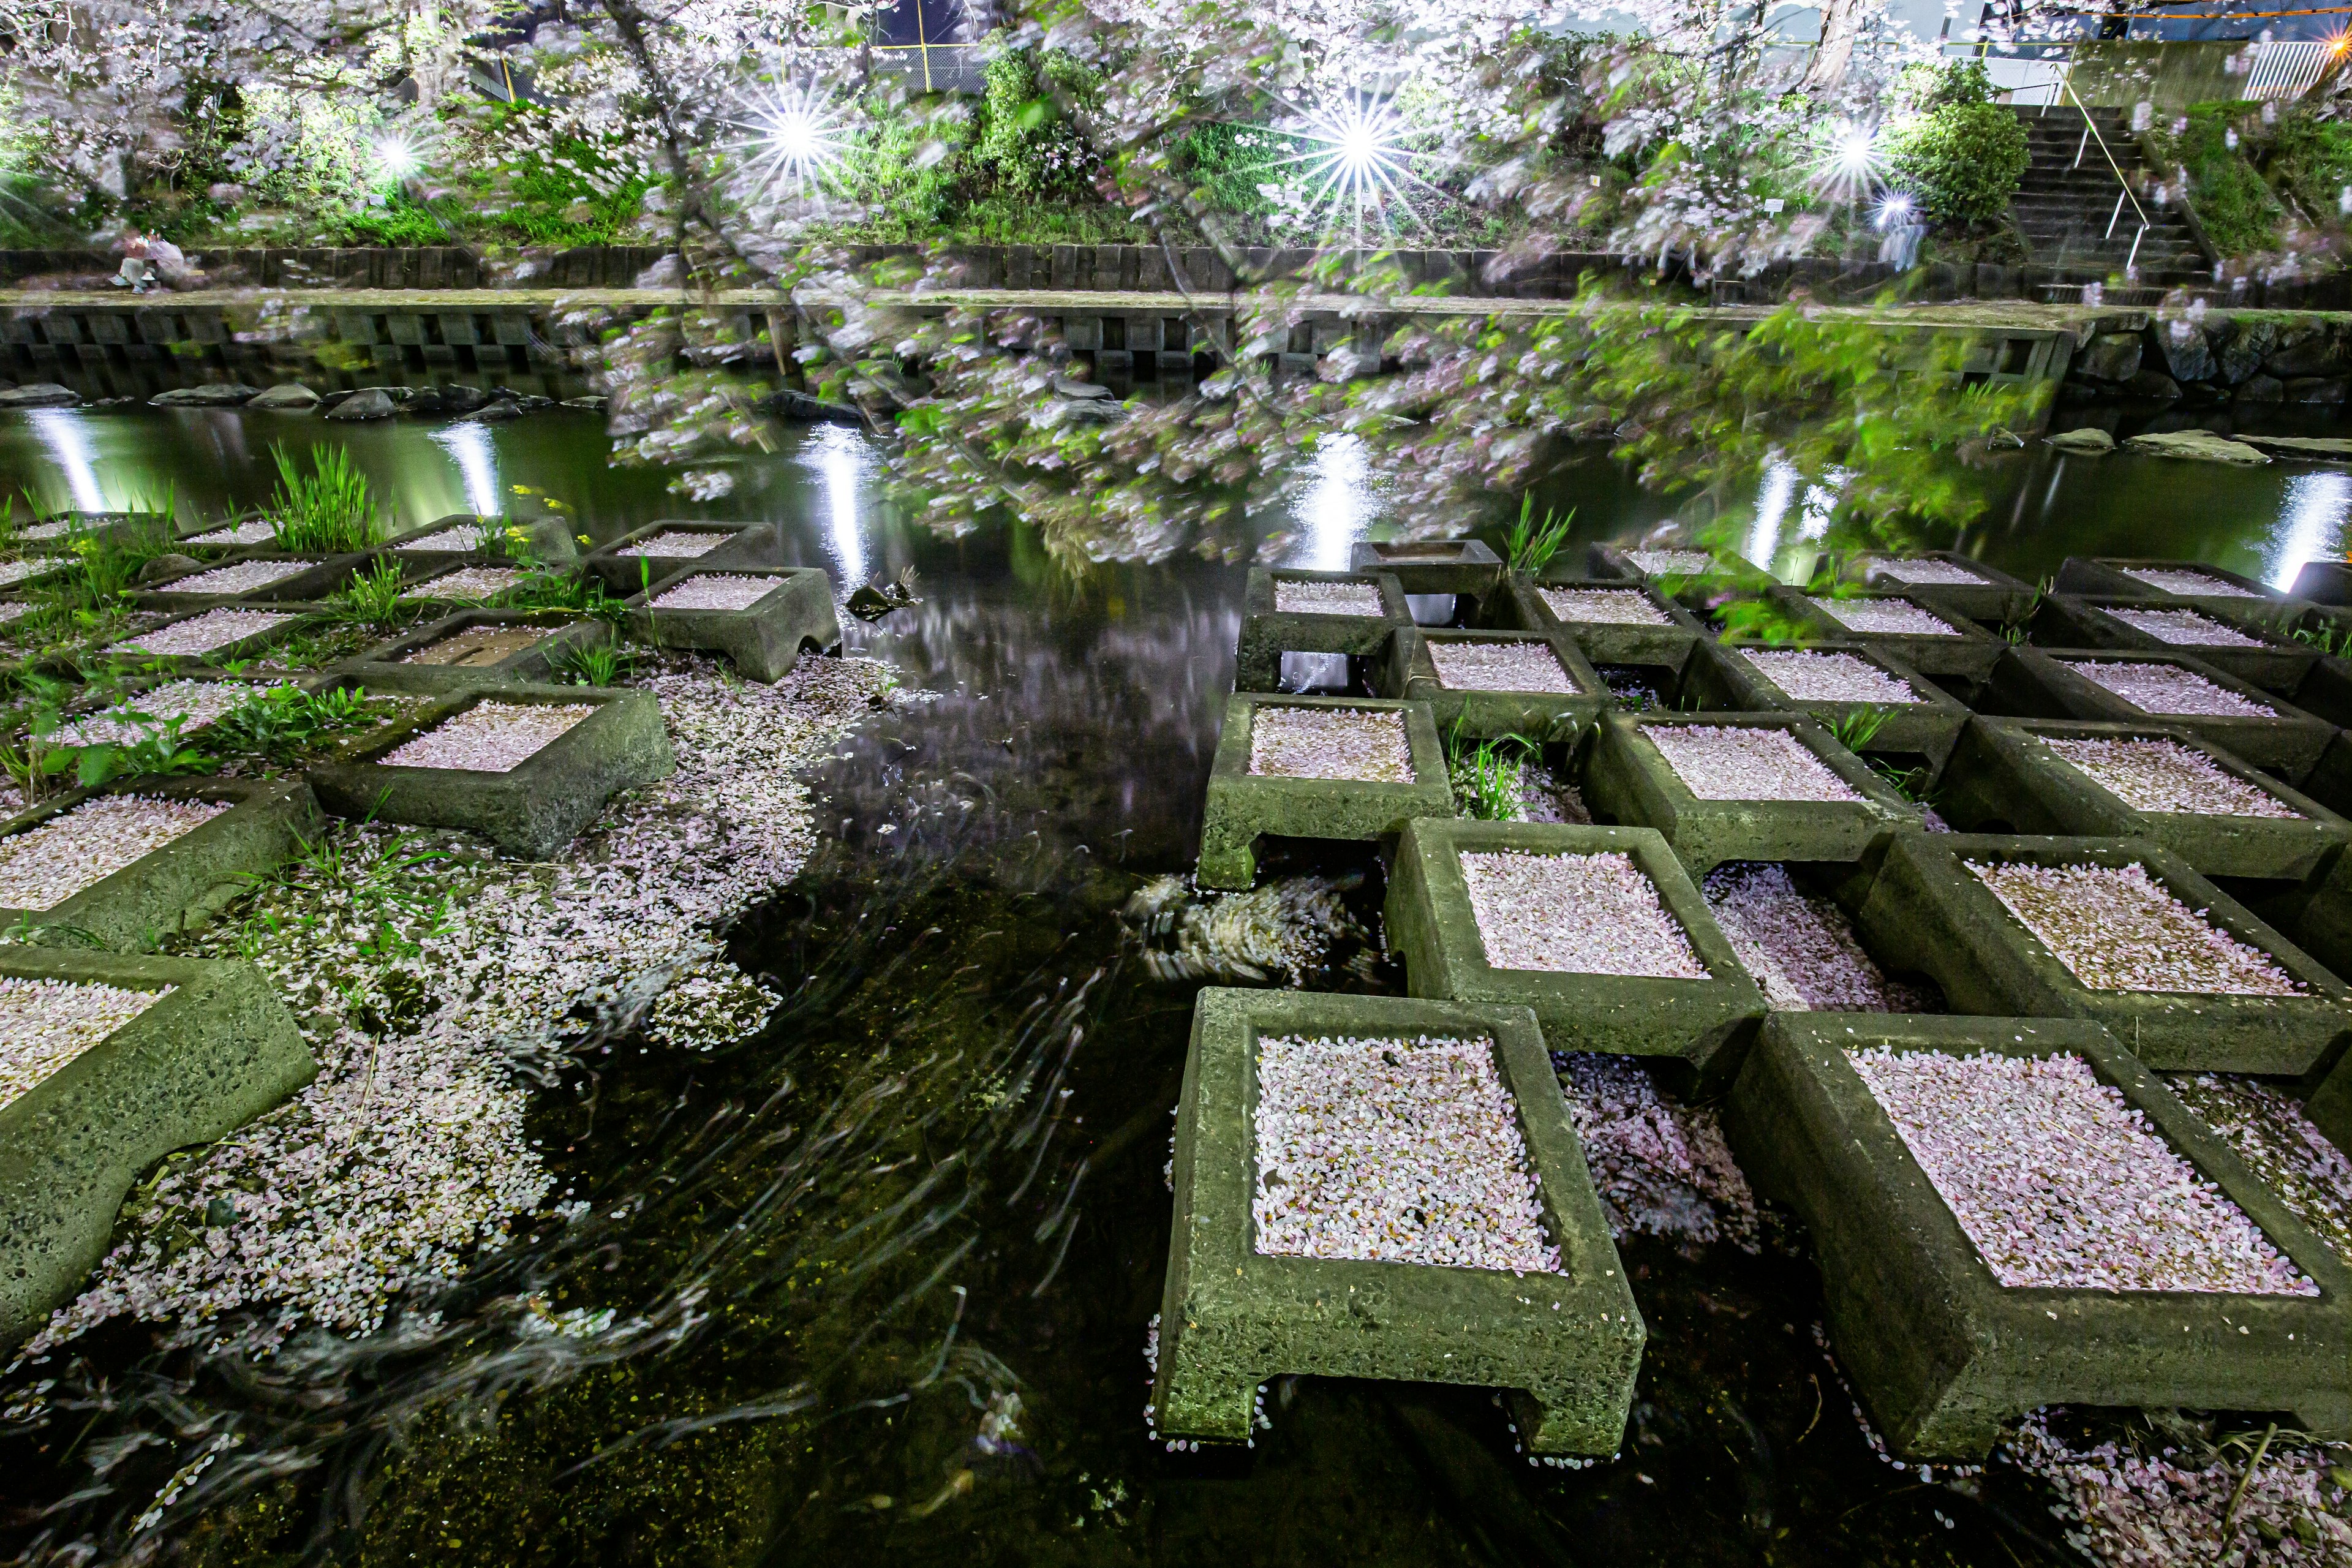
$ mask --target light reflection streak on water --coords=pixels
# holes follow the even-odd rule
[[[502,516],[504,509],[498,476],[496,446],[487,425],[468,420],[432,432],[432,439],[446,450],[459,470],[467,491],[468,509],[478,516]]]
[[[2302,565],[2314,559],[2334,558],[2344,552],[2343,525],[2348,510],[2352,510],[2352,476],[2334,469],[2295,475],[2289,482],[2265,569],[2268,584],[2281,592],[2290,588]]]
[[[108,510],[104,490],[98,479],[94,452],[81,415],[66,409],[30,410],[30,421],[43,444],[64,472],[76,510],[100,512]]]
[[[1745,552],[1748,560],[1769,572],[1778,550],[1780,529],[1801,478],[1796,467],[1784,461],[1774,461],[1767,467],[1759,492],[1756,515]]]
[[[828,548],[841,570],[844,588],[852,587],[868,581],[867,557],[859,514],[859,495],[870,455],[861,436],[846,427],[829,424],[818,426],[802,458],[818,472],[824,487]]]
[[[1306,526],[1305,546],[1292,564],[1304,570],[1347,571],[1352,546],[1361,537],[1377,509],[1371,491],[1370,466],[1362,441],[1354,436],[1342,435],[1318,439],[1311,462],[1312,479],[1299,503],[1299,514]]]

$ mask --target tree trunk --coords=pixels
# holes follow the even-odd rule
[[[1850,63],[1854,39],[1861,25],[1865,0],[1825,0],[1820,40],[1801,85],[1802,89],[1818,97],[1835,93],[1842,86]]]

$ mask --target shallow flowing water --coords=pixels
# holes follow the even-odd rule
[[[116,1325],[82,1346],[100,1442],[236,1415],[251,1444],[284,1453],[287,1477],[184,1532],[196,1560],[522,1563],[1178,1563],[2074,1562],[2036,1489],[2004,1469],[1956,1489],[1874,1458],[1816,1333],[1819,1291],[1802,1253],[1634,1237],[1622,1245],[1651,1338],[1622,1459],[1574,1473],[1528,1467],[1486,1391],[1283,1378],[1253,1451],[1171,1456],[1145,1432],[1146,1328],[1159,1306],[1171,1204],[1162,1177],[1197,977],[1247,944],[1213,936],[1175,963],[1162,875],[1187,871],[1232,667],[1243,573],[1191,564],[1118,570],[1073,588],[1019,535],[951,546],[910,532],[878,490],[879,458],[855,434],[818,428],[742,467],[737,494],[709,507],[679,502],[658,470],[611,468],[596,419],[546,414],[502,426],[388,423],[338,434],[405,527],[457,510],[539,510],[516,486],[561,499],[595,539],[665,516],[770,520],[795,558],[851,583],[915,566],[922,605],[848,637],[936,699],[879,717],[820,771],[824,847],[803,878],[733,933],[734,956],[788,996],[762,1035],[705,1055],[616,1039],[542,1097],[532,1131],[592,1220],[538,1228],[440,1300],[410,1341],[312,1349],[257,1369],[153,1354],[142,1330]],[[2342,552],[2352,475],[2304,464],[2248,470],[2127,458],[2062,458],[2042,447],[2000,457],[1979,475],[1993,504],[1968,538],[1992,563],[2036,579],[2070,553],[2187,556],[2283,581],[2301,558]],[[0,482],[93,510],[162,500],[221,513],[267,499],[272,441],[308,442],[322,426],[256,415],[60,413],[0,421]],[[1334,856],[1260,914],[1265,942],[1340,933],[1310,986],[1387,989],[1395,976],[1355,938],[1378,905],[1366,858]],[[1288,520],[1297,563],[1336,567],[1379,509],[1343,447],[1328,453]],[[75,1417],[10,1446],[13,1541],[44,1529],[33,1510],[89,1482]],[[1665,513],[1597,458],[1547,489],[1589,539],[1638,534]],[[1805,498],[1766,486],[1750,524],[1759,558],[1804,547]],[[80,1521],[143,1509],[158,1484],[131,1445]],[[532,1296],[549,1311],[614,1312],[604,1335],[527,1333],[506,1303]]]

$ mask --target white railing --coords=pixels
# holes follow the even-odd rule
[[[2326,41],[2274,41],[2252,44],[2248,51],[2244,97],[2256,100],[2285,100],[2299,98],[2316,82],[2333,56],[2335,46]]]

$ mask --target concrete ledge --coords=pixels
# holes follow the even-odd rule
[[[1256,1387],[1276,1374],[1301,1373],[1496,1386],[1508,1390],[1524,1441],[1535,1454],[1614,1454],[1620,1442],[1646,1335],[1532,1014],[1522,1007],[1208,988],[1199,994],[1179,1110],[1174,1163],[1175,1212],[1161,1313],[1154,1404],[1159,1430],[1168,1435],[1240,1442],[1251,1436]],[[1550,1237],[1560,1248],[1562,1273],[1548,1274],[1260,1255],[1255,1248],[1256,1056],[1260,1037],[1285,1035],[1344,1037],[1487,1037],[1517,1110]]]
[[[0,909],[0,929],[30,929],[34,942],[75,946],[86,936],[115,951],[136,951],[210,917],[213,906],[234,891],[245,878],[261,876],[294,856],[318,815],[309,786],[246,780],[146,778],[121,781],[99,790],[73,790],[0,824],[0,839],[26,831],[97,797],[131,795],[172,800],[229,804],[231,807],[164,846],[47,910]]]
[[[2033,611],[2042,593],[2035,585],[1958,552],[1927,551],[1900,555],[1886,552],[1860,552],[1844,557],[1839,562],[1839,575],[1874,589],[1903,594],[1940,613],[1998,625],[2021,622]],[[1936,562],[1963,569],[1982,579],[1981,584],[1906,583],[1889,569],[1903,561]]]
[[[141,1173],[173,1150],[222,1138],[308,1084],[317,1070],[295,1022],[257,970],[246,963],[182,961],[0,945],[0,975],[173,992],[0,1110],[0,1343],[16,1344],[76,1293],[105,1252],[119,1208]]]
[[[394,690],[451,689],[493,683],[542,683],[555,680],[558,660],[571,651],[604,647],[613,642],[613,627],[604,620],[569,611],[504,612],[490,610],[468,610],[447,616],[373,646],[338,669],[373,688]],[[404,662],[409,656],[476,628],[543,628],[547,634],[533,644],[488,664],[442,665]]]
[[[1862,642],[1811,642],[1794,651],[1847,654],[1906,684],[1922,699],[1909,703],[1850,701],[1793,697],[1782,689],[1748,657],[1753,653],[1782,651],[1750,639],[1726,639],[1717,645],[1725,664],[1743,687],[1739,707],[1751,710],[1784,710],[1806,713],[1828,731],[1866,713],[1876,713],[1882,721],[1861,750],[1873,752],[1917,754],[1926,758],[1931,770],[1942,768],[1969,716],[1969,710],[1901,659]]]
[[[2104,1029],[2085,1021],[1805,1013],[1770,1016],[1732,1092],[1725,1124],[1741,1165],[1761,1193],[1792,1206],[1807,1224],[1820,1261],[1832,1344],[1895,1454],[1909,1458],[1981,1458],[2011,1420],[2047,1404],[2294,1411],[2307,1430],[2335,1436],[2352,1426],[2352,1276],[2217,1137]],[[2318,1298],[2167,1291],[2122,1292],[2001,1286],[1844,1054],[1849,1047],[1955,1054],[2078,1055],[2144,1115],[2156,1132],[2226,1193],[2321,1289]]]
[[[1694,879],[1726,860],[1855,860],[1882,833],[1921,823],[1921,812],[1809,718],[1794,713],[1644,714],[1611,713],[1604,718],[1585,772],[1587,804],[1618,822],[1656,829]],[[1862,798],[1853,801],[1712,800],[1696,796],[1648,738],[1649,730],[1695,725],[1786,731]]]
[[[1501,583],[1505,563],[1491,548],[1475,538],[1445,541],[1358,542],[1351,546],[1349,570],[1353,574],[1391,573],[1407,595],[1455,595],[1484,598]]]
[[[1414,624],[1402,590],[1392,575],[1325,572],[1253,570],[1246,579],[1242,623],[1237,642],[1236,690],[1274,692],[1279,685],[1281,654],[1286,651],[1372,657],[1384,654],[1391,633]],[[1380,616],[1277,611],[1276,585],[1284,582],[1349,583],[1377,587],[1382,608]]]
[[[1675,1057],[1691,1065],[1704,1084],[1718,1083],[1736,1065],[1737,1050],[1765,1009],[1764,999],[1713,919],[1702,896],[1657,831],[1640,827],[1544,826],[1423,818],[1405,825],[1390,880],[1384,912],[1389,947],[1404,959],[1410,993],[1416,996],[1532,1006],[1552,1049]],[[1465,851],[1517,851],[1538,854],[1626,853],[1655,887],[1662,905],[1681,927],[1711,978],[1690,980],[1496,968],[1488,963],[1458,858]]]
[[[2318,648],[2281,637],[2274,631],[2250,619],[2242,609],[2235,613],[2212,607],[2210,601],[2194,603],[2178,599],[2090,598],[2054,595],[2044,600],[2041,612],[2054,644],[2066,647],[2111,648],[2132,651],[2185,653],[2264,692],[2293,693],[2320,656]],[[2109,612],[2116,610],[2179,610],[2200,615],[2242,635],[2258,640],[2259,647],[2239,647],[2172,643],[2136,627]],[[2045,628],[2037,624],[2038,640]]]
[[[633,636],[659,647],[709,650],[724,654],[741,674],[770,684],[789,672],[803,651],[824,651],[839,647],[842,638],[829,575],[816,568],[694,567],[649,592],[625,599]],[[696,575],[707,574],[773,578],[776,587],[751,606],[741,610],[667,610],[653,608],[652,601]]]
[[[557,853],[596,816],[613,793],[667,776],[676,763],[656,700],[643,689],[517,685],[457,692],[428,703],[409,719],[369,739],[362,751],[311,768],[310,782],[326,808],[342,816],[478,831],[507,853],[544,859]],[[486,699],[510,704],[588,704],[599,710],[507,773],[384,765],[379,758]]]
[[[2177,726],[2164,724],[1974,718],[1937,784],[1938,810],[1961,831],[2146,838],[2178,856],[2199,874],[2210,878],[2302,879],[2352,839],[2352,822]],[[2043,744],[2051,740],[2168,740],[2200,754],[2227,774],[2261,791],[2300,816],[2293,819],[2148,812],[2133,807]]]
[[[2095,649],[2061,649],[2012,645],[1997,668],[1979,710],[2014,717],[2073,719],[2124,722],[2158,722],[2182,730],[2252,764],[2299,784],[2312,773],[2336,732],[2332,726],[2191,656],[2179,653],[2136,654]],[[2267,707],[2272,717],[2149,713],[2078,673],[2073,665],[2095,663],[2166,664],[2187,669],[2248,701]]]
[[[1261,835],[1359,841],[1383,839],[1416,816],[1451,816],[1454,809],[1444,752],[1426,702],[1376,699],[1275,698],[1238,693],[1230,698],[1206,793],[1198,878],[1204,886],[1245,889],[1255,883],[1255,841]],[[1395,711],[1403,721],[1414,776],[1411,783],[1302,778],[1251,773],[1255,715],[1269,707]]]
[[[1920,971],[1937,981],[1954,1012],[2006,1016],[2089,1018],[2107,1027],[2148,1066],[2163,1070],[2301,1075],[2352,1034],[2352,990],[2281,934],[2166,850],[2136,839],[1905,833],[1886,842],[1859,908],[1895,967]],[[2218,928],[2262,952],[2309,991],[2300,997],[2094,990],[2083,984],[1960,863],[1963,858],[2041,864],[2143,865],[2151,879]]]
[[[1427,630],[1405,627],[1391,638],[1381,690],[1386,696],[1426,702],[1441,735],[1486,739],[1519,734],[1540,742],[1572,742],[1593,724],[1610,700],[1604,684],[1567,635],[1493,631]],[[1519,643],[1549,648],[1578,691],[1571,693],[1479,689],[1446,686],[1429,650],[1431,643]]]
[[[1856,629],[1813,605],[1811,596],[1793,588],[1776,586],[1766,595],[1779,607],[1814,634],[1814,641],[1858,644],[1883,651],[1922,674],[1975,684],[1987,679],[2009,645],[2001,638],[1990,635],[1969,619],[1929,602],[1917,592],[1867,592],[1839,595],[1844,600],[1904,602],[1941,618],[1955,628],[1954,635],[1880,633]]]

